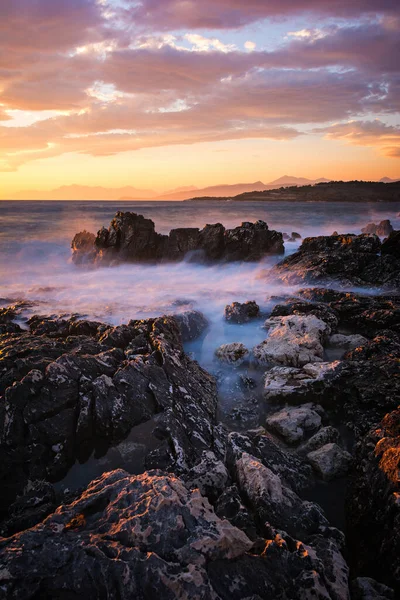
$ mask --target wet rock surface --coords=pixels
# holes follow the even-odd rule
[[[225,319],[229,322],[241,324],[242,323],[246,323],[252,319],[257,318],[260,314],[260,309],[255,301],[248,301],[244,303],[234,302],[230,305],[226,305],[224,313]]]
[[[378,236],[371,234],[356,235],[352,234],[347,234],[305,238],[299,250],[285,259],[270,271],[271,276],[281,282],[291,284],[308,284],[332,282],[343,286],[356,285],[363,286],[367,285],[392,289],[398,288],[400,280],[400,263],[397,252],[398,238],[393,238],[391,243],[388,247],[391,253],[383,251],[383,246]]]
[[[117,212],[108,229],[103,227],[95,236],[85,231],[76,234],[72,242],[72,259],[76,264],[89,263],[106,264],[118,262],[152,262],[181,260],[190,253],[192,260],[211,262],[220,261],[256,261],[269,254],[283,254],[284,250],[282,234],[268,229],[268,225],[261,220],[254,223],[245,222],[233,229],[226,229],[222,224],[206,225],[202,230],[195,228],[180,228],[171,230],[169,235],[157,234],[153,221],[135,213],[127,212]]]

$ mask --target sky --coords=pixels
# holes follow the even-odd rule
[[[204,186],[261,180],[266,183],[285,174],[310,178],[361,179],[400,178],[400,0],[137,0],[0,0],[0,198],[6,198],[21,190],[47,190],[70,184],[112,187],[132,186],[159,192],[183,186]]]

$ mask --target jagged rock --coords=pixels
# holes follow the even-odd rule
[[[352,581],[350,585],[351,589],[351,596],[352,600],[394,600],[395,598],[394,590],[368,577],[358,577]]]
[[[385,416],[382,422],[371,430],[356,446],[354,465],[354,474],[350,483],[347,507],[348,538],[353,569],[355,573],[362,575],[366,573],[370,576],[394,588],[396,594],[400,594],[400,482],[399,478],[400,458],[400,409],[396,409]]]
[[[221,345],[216,351],[216,356],[223,362],[229,364],[239,365],[246,359],[249,354],[248,349],[242,343],[236,342],[225,344]]]
[[[230,470],[234,470],[236,462],[241,457],[244,452],[250,454],[255,457],[266,466],[275,474],[279,476],[282,481],[286,486],[291,488],[298,494],[302,493],[309,485],[312,474],[312,470],[309,464],[305,462],[302,458],[280,446],[277,439],[264,430],[258,431],[253,431],[249,430],[246,435],[236,432],[231,432],[227,439],[226,463]]]
[[[328,522],[319,506],[309,502],[303,501],[289,488],[283,485],[280,478],[253,456],[244,452],[236,464],[236,474],[239,488],[245,495],[261,523],[266,521],[273,527],[278,527],[285,530],[288,534],[306,541],[307,536],[321,532],[323,527],[328,527]]]
[[[361,229],[362,233],[367,234],[374,234],[380,237],[387,237],[393,230],[390,220],[386,219],[387,220],[383,220],[378,224],[370,223],[365,227]]]
[[[27,600],[39,598],[112,598],[145,600],[149,598],[192,598],[196,600],[241,600],[245,598],[277,598],[299,600],[309,597],[320,597],[329,600],[348,600],[346,566],[340,554],[340,541],[334,529],[327,539],[324,517],[314,504],[303,503],[289,490],[283,490],[284,499],[295,501],[294,510],[287,514],[289,526],[306,514],[309,519],[300,521],[310,533],[307,546],[282,532],[282,536],[270,529],[272,537],[262,541],[259,553],[252,551],[253,543],[241,530],[217,516],[208,502],[197,489],[189,491],[175,475],[153,470],[137,476],[118,470],[106,474],[91,483],[87,489],[70,504],[62,505],[41,524],[0,541],[1,578],[0,599]],[[246,483],[252,484],[255,475],[247,463],[242,468]],[[270,500],[267,490],[260,489],[261,494],[252,497]],[[236,507],[221,504],[221,510],[229,510]],[[235,515],[239,519],[240,506]]]
[[[323,345],[331,331],[330,326],[313,315],[302,316],[296,315],[291,315],[284,317],[272,317],[265,322],[265,326],[271,329],[268,338],[253,349],[254,356],[262,363],[272,362],[295,367],[302,366],[313,361],[323,361]]]
[[[175,315],[174,316],[181,332],[183,342],[187,342],[196,339],[202,335],[209,325],[207,318],[199,311],[193,310],[189,310]]]
[[[0,381],[4,395],[0,404],[0,433],[2,444],[0,452],[0,477],[3,487],[0,510],[5,510],[30,479],[56,480],[64,476],[76,459],[86,460],[98,444],[107,445],[119,443],[132,428],[157,417],[153,430],[148,433],[149,448],[144,458],[145,464],[183,471],[195,466],[206,448],[223,455],[223,448],[219,449],[220,437],[215,421],[217,398],[215,380],[184,354],[179,329],[173,317],[131,322],[127,325],[113,328],[92,328],[98,332],[96,337],[65,336],[64,326],[58,330],[60,337],[49,338],[45,335],[23,334],[0,342],[8,349],[0,355],[0,365],[5,372]],[[140,346],[141,354],[135,352],[134,343]],[[68,321],[66,329],[73,325]]]
[[[303,238],[302,237],[299,233],[295,232],[293,232],[292,231],[291,236],[294,240],[299,239]]]
[[[186,484],[189,488],[194,487],[198,487],[202,495],[206,496],[211,500],[216,499],[226,488],[229,476],[226,468],[223,462],[217,459],[214,453],[209,451],[203,452],[201,462],[191,469],[185,477]]]
[[[230,322],[237,323],[244,323],[249,321],[254,318],[258,317],[260,313],[259,307],[255,301],[248,301],[244,303],[234,302],[232,304],[225,307],[224,315],[226,320]]]
[[[330,347],[348,349],[352,350],[367,343],[368,343],[368,339],[361,335],[357,334],[351,335],[335,334],[329,337],[328,344]]]
[[[56,508],[56,496],[53,486],[47,482],[40,479],[35,481],[29,481],[21,496],[17,498],[13,504],[9,507],[9,517],[2,525],[0,531],[2,536],[7,537],[18,531],[28,529],[41,521]]]
[[[380,256],[381,244],[379,237],[375,235],[363,234],[358,236],[350,234],[336,236],[324,236],[304,239],[300,249],[295,253],[287,257],[270,271],[270,276],[281,282],[289,284],[332,282],[342,285],[371,285],[397,289],[400,275],[400,260],[392,255]]]
[[[308,440],[297,449],[297,452],[301,455],[306,455],[313,451],[317,450],[326,444],[333,443],[338,443],[340,438],[339,431],[335,428],[331,426],[322,427],[322,428]]]
[[[335,443],[328,443],[315,450],[307,454],[307,459],[318,474],[326,481],[328,481],[345,475],[348,471],[352,462],[352,458],[350,454]]]
[[[153,221],[135,213],[127,212],[117,212],[108,230],[103,227],[93,241],[94,236],[85,232],[77,233],[72,243],[73,250],[72,259],[77,264],[84,262],[107,263],[122,262],[171,261],[182,260],[190,251],[201,260],[214,261],[256,261],[268,254],[283,254],[284,250],[282,234],[268,229],[268,225],[262,221],[251,223],[245,222],[234,229],[226,231],[222,224],[207,225],[201,230],[194,228],[183,228],[173,229],[168,236],[156,233]]]
[[[300,442],[308,435],[317,431],[321,426],[321,414],[323,414],[323,409],[319,406],[308,403],[298,407],[287,407],[268,417],[266,421],[267,427],[273,430],[281,436],[290,444],[295,444]]]
[[[396,295],[368,296],[351,292],[343,292],[321,288],[308,288],[298,291],[301,298],[315,302],[324,302],[328,303],[330,308],[337,314],[340,326],[350,329],[358,334],[374,335],[379,330],[388,328],[400,331],[400,298]]]
[[[72,252],[72,259],[76,264],[89,263],[93,261],[96,255],[96,249],[95,244],[96,236],[92,233],[85,230],[76,234],[73,239],[71,244]]]
[[[330,326],[332,331],[336,330],[339,321],[337,313],[331,308],[325,304],[321,303],[315,303],[302,301],[297,298],[289,299],[282,304],[278,304],[271,310],[271,317],[295,315],[313,315],[326,323]]]

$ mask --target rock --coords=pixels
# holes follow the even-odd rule
[[[234,342],[235,343],[224,344],[219,347],[216,351],[216,356],[223,362],[229,364],[239,365],[248,357],[249,353],[248,349],[242,343]]]
[[[207,497],[211,500],[214,500],[220,496],[226,488],[229,476],[226,468],[223,462],[217,459],[214,453],[209,451],[203,452],[201,462],[191,469],[185,477],[186,484],[188,488],[198,487],[202,495]]]
[[[230,305],[226,305],[224,315],[227,321],[235,323],[244,323],[249,321],[254,318],[257,318],[260,314],[260,310],[258,306],[255,301],[248,301],[244,303],[234,302]]]
[[[304,502],[290,489],[283,485],[279,477],[254,457],[244,452],[236,464],[237,479],[239,488],[245,495],[261,523],[266,522],[273,527],[283,529],[290,535],[306,540],[308,536],[320,532],[328,523],[320,507],[309,502]]]
[[[168,236],[156,233],[153,221],[135,213],[129,212],[117,212],[108,229],[103,227],[98,233],[96,237],[84,231],[75,235],[72,244],[72,260],[77,264],[89,262],[111,264],[117,262],[152,262],[181,260],[189,253],[193,253],[193,258],[202,261],[256,261],[268,254],[283,254],[284,250],[282,234],[268,229],[268,225],[262,221],[251,223],[246,222],[232,230],[225,230],[222,224],[207,225],[201,230],[194,228],[183,228],[173,229]]]
[[[308,435],[317,431],[321,426],[321,414],[323,414],[323,410],[320,406],[316,406],[308,402],[300,407],[288,407],[268,417],[266,421],[267,427],[271,429],[283,437],[288,444],[296,444],[303,440]]]
[[[336,478],[346,475],[350,467],[352,460],[352,456],[335,443],[328,443],[313,451],[307,454],[307,459],[315,470],[326,482]]]
[[[295,367],[302,366],[308,363],[316,361],[322,361],[323,357],[323,345],[331,331],[329,325],[323,321],[312,315],[305,316],[292,315],[284,317],[272,317],[265,322],[265,325],[271,329],[268,338],[253,349],[254,356],[262,363],[272,362]]]
[[[96,236],[92,233],[83,230],[82,232],[76,234],[73,239],[71,244],[72,252],[72,259],[74,263],[78,264],[89,263],[93,261],[96,255],[96,249],[95,244]]]
[[[45,481],[37,481],[29,481],[22,495],[18,497],[15,501],[9,508],[9,518],[2,524],[0,532],[2,536],[8,537],[18,531],[28,529],[34,526],[42,520],[56,508],[56,501],[55,492],[52,485]]]
[[[351,594],[352,600],[395,600],[394,590],[368,577],[358,577],[351,582]]]
[[[295,241],[297,239],[301,239],[302,237],[299,233],[295,232],[292,232],[291,235],[291,239],[292,237]]]
[[[379,224],[371,223],[369,224],[360,231],[365,234],[374,234],[380,237],[387,237],[394,230],[389,220],[382,220]]]
[[[399,563],[400,549],[400,483],[399,478],[400,456],[400,409],[396,409],[385,416],[380,424],[376,426],[357,444],[354,462],[354,473],[350,482],[347,506],[348,538],[354,573],[360,575],[367,573],[376,580],[394,588],[396,594],[400,594],[400,567]]]
[[[28,333],[0,340],[0,393],[4,394],[0,403],[0,479],[2,483],[0,510],[6,510],[30,479],[58,480],[63,477],[76,460],[85,461],[99,444],[107,446],[120,443],[132,429],[148,421],[156,421],[148,436],[148,446],[143,459],[146,465],[160,466],[182,472],[198,463],[204,450],[211,450],[221,456],[224,450],[219,446],[221,435],[215,420],[217,401],[215,380],[184,354],[177,322],[171,317],[132,322],[128,325],[112,328],[96,327],[97,336],[65,336],[65,329],[70,330],[74,323],[69,321],[53,333],[54,338]]]
[[[330,443],[338,443],[340,438],[339,431],[335,428],[331,426],[322,427],[322,428],[308,440],[297,449],[297,452],[301,455],[306,455],[313,451],[317,450],[323,446]]]
[[[271,310],[271,317],[295,315],[313,315],[326,323],[330,326],[332,331],[336,330],[339,321],[337,312],[326,304],[303,301],[295,298],[286,300],[283,304],[278,304]]]
[[[208,327],[209,323],[206,317],[200,311],[192,310],[187,311],[174,315],[174,317],[178,324],[182,337],[182,341],[185,342],[191,341],[200,337]]]
[[[255,431],[249,430],[246,435],[236,432],[231,432],[228,437],[226,455],[226,464],[231,471],[235,470],[236,461],[245,453],[251,454],[265,466],[269,468],[273,473],[279,476],[284,485],[293,489],[296,493],[301,494],[309,485],[312,474],[312,470],[309,464],[305,462],[302,458],[282,447],[279,444],[278,440],[265,430]]]
[[[400,231],[392,231],[386,239],[382,243],[381,249],[382,255],[389,255],[394,256],[398,259],[400,259]]]
[[[328,282],[346,286],[351,285],[370,285],[379,286],[390,289],[398,287],[400,274],[400,260],[394,256],[388,254],[380,256],[381,244],[379,237],[375,235],[365,234],[359,235],[347,234],[336,236],[324,236],[304,239],[302,245],[296,253],[290,255],[277,265],[271,269],[269,275],[277,281],[289,284],[315,283]]]
[[[351,335],[335,334],[329,337],[328,344],[330,347],[348,349],[352,350],[367,343],[368,343],[368,339],[361,335],[357,334]]]

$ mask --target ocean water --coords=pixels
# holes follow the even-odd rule
[[[117,210],[131,210],[153,219],[157,231],[164,234],[174,227],[197,226],[219,222],[228,227],[238,226],[242,221],[265,220],[270,228],[289,233],[296,230],[303,236],[329,234],[336,230],[340,233],[359,232],[369,222],[390,218],[395,228],[400,228],[400,220],[396,215],[399,208],[392,203],[361,204],[357,203],[220,202],[15,202],[1,201],[0,206],[0,306],[20,299],[31,302],[24,315],[25,319],[32,314],[76,314],[114,324],[124,323],[131,319],[177,313],[190,308],[202,310],[211,324],[201,339],[186,344],[185,350],[217,377],[219,389],[219,418],[231,428],[241,430],[262,425],[270,408],[261,400],[262,370],[250,360],[237,368],[223,365],[215,358],[215,350],[223,343],[242,342],[250,349],[267,337],[262,322],[279,298],[295,293],[297,288],[273,285],[266,275],[266,270],[282,257],[268,257],[258,263],[236,263],[208,266],[186,262],[158,265],[140,265],[128,264],[115,267],[85,268],[72,264],[70,244],[75,233],[84,229],[95,233],[103,225],[107,226]],[[58,487],[80,487],[105,470],[120,466],[111,448],[101,457],[95,455],[84,464],[76,463]],[[243,325],[233,325],[225,322],[223,316],[225,304],[254,299],[260,306],[265,317]],[[322,484],[312,492],[312,498],[321,502],[336,525],[343,526],[343,501],[332,509],[331,494],[345,484],[340,481],[329,485]],[[136,443],[148,438],[147,431],[152,421],[132,430],[130,438]],[[138,453],[129,469],[134,473],[143,469],[142,445],[138,443]],[[287,254],[295,251],[300,242],[285,244]],[[250,389],[243,385],[243,377],[253,381]]]

